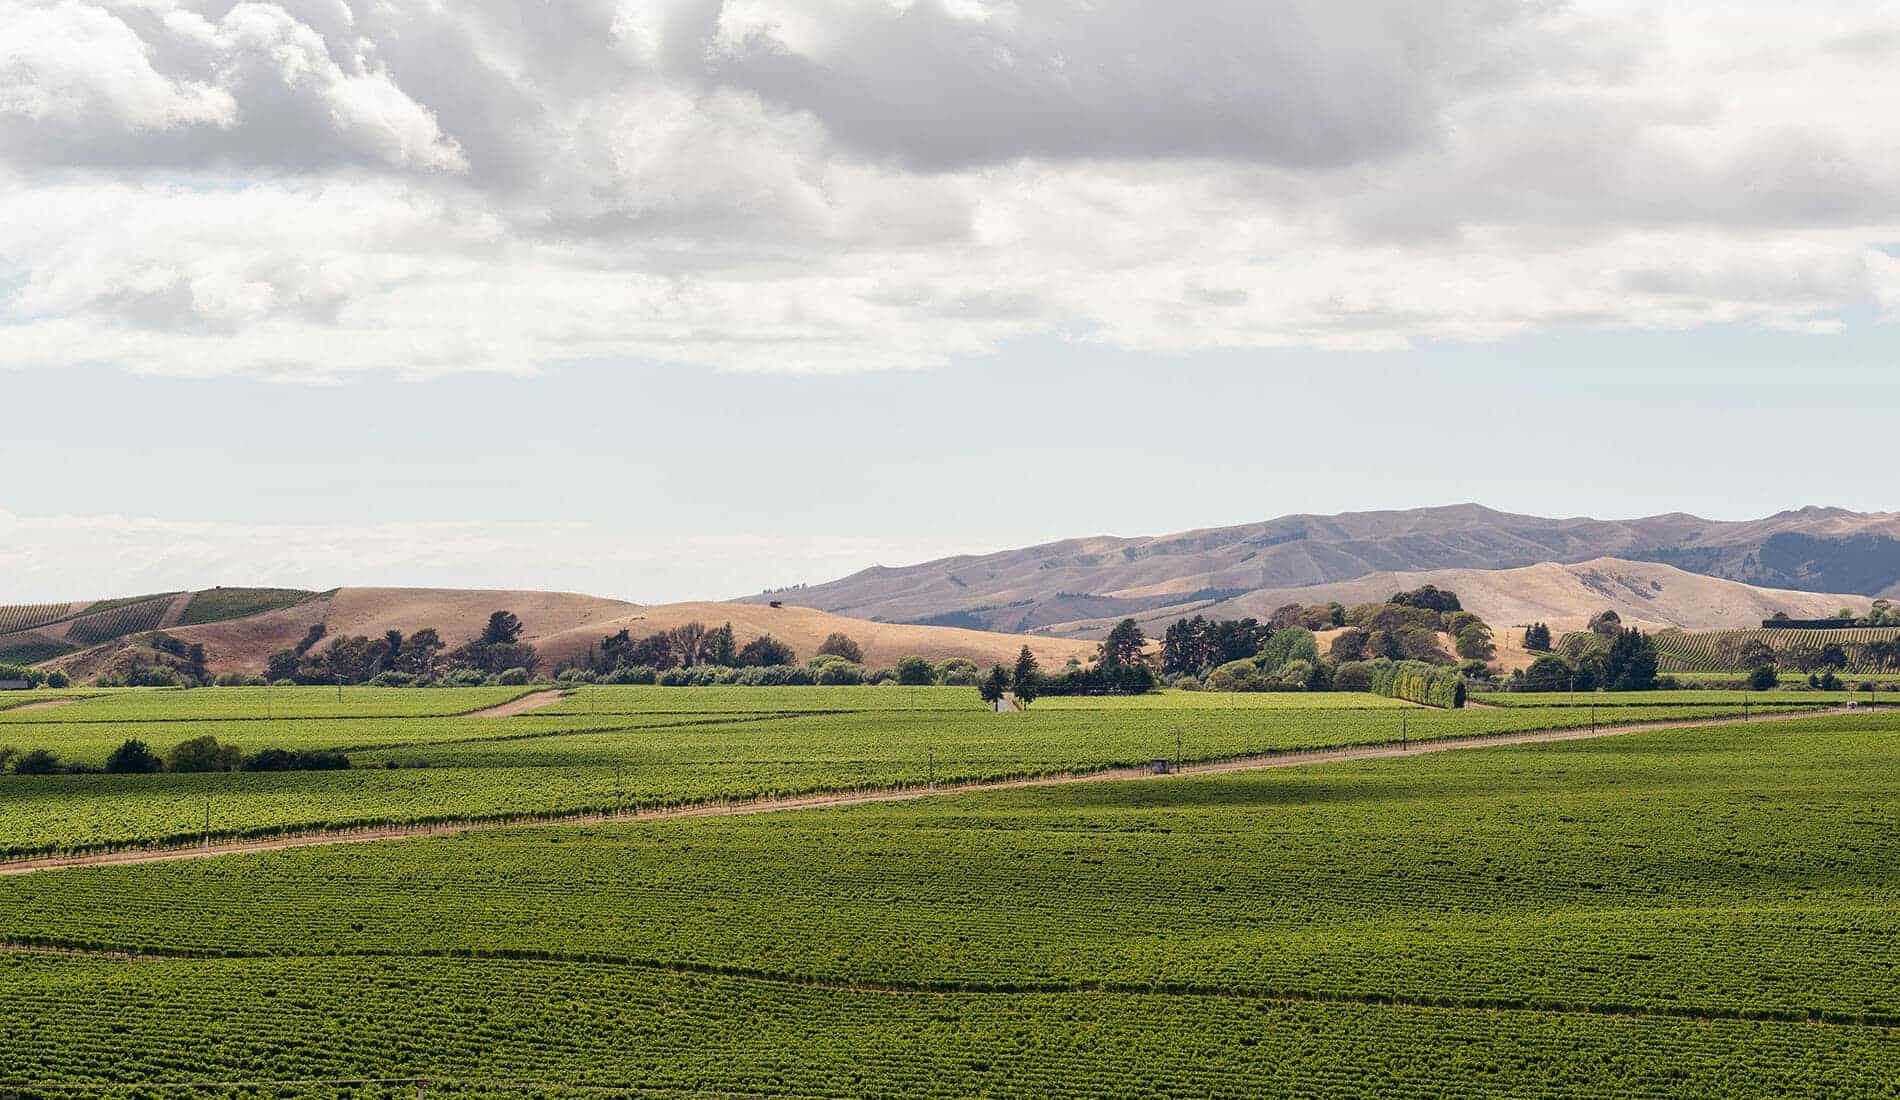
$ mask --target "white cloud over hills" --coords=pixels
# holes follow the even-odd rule
[[[1900,313],[1900,152],[1891,121],[1900,110],[1900,35],[1879,3],[1759,4],[1344,0],[1005,3],[986,0],[486,0],[448,5],[420,0],[0,0],[0,367],[109,363],[156,373],[334,382],[364,370],[527,372],[562,362],[646,358],[758,372],[921,368],[1046,332],[1155,352],[1267,347],[1390,348],[1421,340],[1473,341],[1566,326],[1671,327],[1737,323],[1827,334],[1851,313]]]

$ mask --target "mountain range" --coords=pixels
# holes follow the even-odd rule
[[[1562,599],[1516,599],[1507,592],[1519,581],[1556,595],[1549,573],[1485,583],[1499,594],[1486,618],[1505,623],[1527,614],[1566,624],[1621,599],[1651,625],[1702,628],[1748,625],[1758,611],[1821,612],[1900,593],[1900,513],[1859,513],[1837,508],[1807,507],[1751,521],[1718,521],[1677,513],[1627,520],[1539,517],[1498,511],[1474,503],[1398,511],[1290,515],[1257,523],[1145,537],[1088,537],[901,567],[873,567],[835,581],[746,597],[746,602],[779,601],[877,621],[1087,638],[1123,616],[1158,623],[1184,614],[1270,611],[1279,602],[1326,602],[1331,586],[1391,574],[1372,586],[1421,584],[1439,571],[1514,571],[1537,565],[1580,566]],[[1693,576],[1761,589],[1754,595],[1688,583]],[[1463,576],[1446,583],[1476,589],[1480,578]],[[1673,587],[1677,597],[1664,602],[1654,597]]]

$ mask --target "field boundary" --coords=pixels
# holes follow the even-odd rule
[[[1151,765],[1111,765],[1091,770],[1054,772],[988,780],[935,784],[904,784],[747,799],[717,799],[612,811],[454,818],[352,827],[263,831],[186,844],[132,846],[0,860],[0,876],[79,867],[183,860],[315,846],[455,834],[485,829],[745,815],[912,800],[943,795],[1091,782],[1148,780],[1409,756],[1473,748],[1500,747],[1598,738],[1653,731],[1767,723],[1857,713],[1838,706],[1745,717],[1685,719],[1472,735],[1403,742],[1389,741],[1347,746],[1269,751],[1186,763],[1171,763],[1166,773],[1157,773]]]
[[[1125,982],[1081,978],[1015,982],[949,979],[850,979],[740,965],[651,958],[608,952],[563,952],[526,949],[368,949],[321,952],[231,951],[109,947],[45,937],[0,940],[0,953],[104,959],[129,962],[304,959],[382,959],[533,963],[614,967],[677,975],[705,976],[850,992],[919,996],[1012,996],[1062,994],[1212,998],[1277,1003],[1309,1003],[1465,1011],[1517,1012],[1682,1019],[1700,1022],[1776,1022],[1888,1028],[1900,1027],[1900,1013],[1841,1012],[1818,1008],[1733,1008],[1568,1001],[1535,997],[1443,997],[1415,994],[1291,988],[1187,982]]]

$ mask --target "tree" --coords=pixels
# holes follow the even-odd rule
[[[1441,613],[1461,611],[1462,607],[1457,594],[1449,590],[1441,590],[1429,583],[1417,589],[1394,594],[1387,602],[1392,604],[1425,609]]]
[[[402,641],[396,661],[396,670],[417,676],[433,676],[437,654],[446,647],[437,630],[431,627],[418,630]]]
[[[499,610],[492,613],[478,641],[482,645],[511,645],[518,641],[522,628],[522,623],[513,613],[505,610]]]
[[[165,757],[166,769],[171,772],[186,773],[230,771],[236,768],[240,757],[239,748],[220,744],[214,736],[205,735],[179,743]]]
[[[1367,632],[1354,626],[1343,630],[1331,640],[1328,656],[1336,663],[1357,662],[1366,659],[1369,639]]]
[[[1654,688],[1657,674],[1658,656],[1653,641],[1639,629],[1631,628],[1618,631],[1609,651],[1603,677],[1612,691],[1650,690]]]
[[[671,639],[667,632],[656,632],[631,643],[624,650],[624,663],[631,666],[651,667],[657,670],[671,669],[678,664]]]
[[[1135,620],[1128,617],[1116,625],[1100,646],[1098,664],[1107,669],[1119,669],[1126,666],[1140,663],[1141,653],[1146,644],[1146,639]]]
[[[840,657],[853,663],[863,663],[864,658],[861,646],[847,635],[841,632],[833,632],[827,635],[816,651],[818,655],[830,655]]]
[[[1771,646],[1759,639],[1751,639],[1742,645],[1738,655],[1737,667],[1750,669],[1773,668],[1777,662],[1775,653]]]
[[[401,631],[397,629],[390,629],[385,631],[383,639],[385,644],[386,653],[383,664],[385,669],[393,670],[401,658],[405,639]]]
[[[1592,617],[1589,621],[1587,627],[1589,631],[1605,638],[1613,638],[1621,628],[1621,620],[1619,615],[1613,610],[1606,609]]]
[[[1009,671],[1003,666],[997,663],[992,668],[979,685],[980,694],[984,702],[993,706],[1003,697],[1009,682]]]
[[[273,652],[267,660],[266,677],[271,682],[295,679],[298,673],[301,657],[295,650],[286,649]]]
[[[1844,647],[1837,643],[1828,643],[1820,649],[1817,659],[1817,665],[1822,668],[1843,669],[1847,667],[1848,660]]]
[[[1534,692],[1555,692],[1569,689],[1576,674],[1571,665],[1558,656],[1551,655],[1537,658],[1525,671],[1521,681],[1522,690]]]
[[[146,774],[158,772],[162,766],[162,761],[143,740],[129,739],[113,750],[106,760],[105,771],[114,774]]]
[[[1209,624],[1203,616],[1196,615],[1191,619],[1183,618],[1168,627],[1164,633],[1161,651],[1162,671],[1171,675],[1194,673],[1203,667],[1206,659]]]
[[[1034,701],[1040,690],[1040,671],[1037,659],[1028,646],[1024,645],[1021,649],[1016,660],[1011,681],[1016,699],[1025,706]]]
[[[1547,624],[1539,622],[1531,625],[1525,629],[1523,640],[1523,648],[1531,652],[1549,652],[1551,648],[1551,631]]]
[[[1748,684],[1750,688],[1757,691],[1772,690],[1778,686],[1779,680],[1776,670],[1773,665],[1762,665],[1749,674]]]
[[[703,624],[691,622],[686,623],[667,632],[668,639],[676,656],[683,667],[692,667],[700,661],[702,655],[701,650],[707,631]]]
[[[64,689],[71,685],[70,675],[64,669],[53,669],[47,675],[46,686],[55,689]]]
[[[900,685],[915,686],[929,686],[935,683],[935,669],[927,659],[917,655],[910,655],[901,659],[896,666],[897,681]]]
[[[1206,651],[1200,668],[1252,656],[1258,652],[1270,633],[1268,629],[1252,617],[1235,620],[1219,620],[1211,623],[1205,637]]]
[[[967,658],[953,657],[938,663],[934,669],[934,682],[942,686],[974,686],[979,682],[981,674],[977,665]]]
[[[793,648],[767,634],[746,643],[737,655],[739,665],[749,667],[762,667],[794,665],[798,662]]]
[[[722,626],[709,630],[702,644],[702,654],[707,664],[722,667],[732,667],[737,664],[738,652],[731,623],[726,621]]]
[[[1263,672],[1272,673],[1293,660],[1304,660],[1316,663],[1319,659],[1317,640],[1311,631],[1298,625],[1274,632],[1262,646],[1255,662]]]
[[[1290,603],[1279,606],[1271,613],[1267,624],[1270,630],[1277,631],[1300,624],[1303,614],[1303,605],[1296,603]]]
[[[210,678],[207,665],[207,654],[203,643],[192,643],[187,648],[185,656],[186,660],[186,673],[200,684],[206,684]]]
[[[1456,646],[1458,657],[1487,662],[1495,658],[1496,653],[1491,633],[1487,625],[1481,622],[1476,622],[1465,626],[1456,636]]]

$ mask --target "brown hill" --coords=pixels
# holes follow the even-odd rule
[[[325,627],[324,638],[312,650],[319,652],[340,634],[379,636],[391,628],[406,633],[433,626],[451,648],[477,637],[493,610],[512,610],[523,622],[523,639],[537,646],[548,669],[624,627],[637,637],[694,621],[713,626],[730,621],[741,643],[768,632],[791,646],[801,659],[808,659],[831,632],[843,632],[859,643],[870,666],[888,666],[913,653],[935,661],[963,656],[983,665],[1013,661],[1022,645],[1028,644],[1046,666],[1059,666],[1071,656],[1087,659],[1096,649],[1093,642],[945,628],[872,623],[805,608],[696,603],[645,606],[581,594],[512,590],[344,588],[261,614],[201,625],[173,627],[164,632],[187,643],[203,643],[211,672],[260,673],[272,652],[296,646],[317,623]],[[83,680],[104,670],[124,648],[141,644],[136,635],[49,660]]]
[[[1383,573],[1515,569],[1540,563],[1587,563],[1605,557],[1670,564],[1691,572],[1780,589],[1877,595],[1900,592],[1900,514],[1806,508],[1747,522],[1713,521],[1678,513],[1624,521],[1526,516],[1467,504],[1414,510],[1289,516],[1254,524],[1142,538],[1092,537],[897,568],[875,567],[836,581],[745,598],[753,603],[774,599],[863,618],[1019,632],[1054,632],[1062,624],[1125,617],[1168,619],[1255,592],[1335,583]]]
[[[1582,628],[1597,611],[1614,610],[1628,624],[1655,630],[1671,626],[1694,630],[1752,627],[1781,610],[1795,617],[1825,617],[1844,607],[1864,614],[1871,604],[1870,597],[1767,589],[1691,573],[1667,565],[1605,558],[1574,564],[1545,563],[1511,570],[1454,569],[1380,573],[1332,584],[1258,590],[1203,606],[1195,612],[1215,618],[1267,617],[1282,604],[1364,603],[1382,600],[1397,592],[1429,584],[1457,592],[1464,607],[1482,616],[1499,634],[1541,620],[1557,631]],[[1055,625],[1051,630],[1070,637],[1096,636],[1114,624],[1108,620],[1083,620]],[[1180,616],[1174,608],[1134,616],[1152,634]]]

